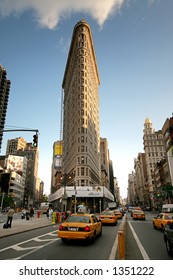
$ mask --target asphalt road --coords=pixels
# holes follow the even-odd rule
[[[3,260],[11,259],[32,260],[109,260],[111,251],[114,246],[119,226],[122,221],[118,221],[118,226],[103,226],[103,233],[101,237],[97,239],[94,244],[88,244],[84,242],[71,241],[66,244],[63,244],[57,235],[58,225],[52,225],[48,227],[37,229],[31,231],[18,234],[0,239],[0,259]],[[127,217],[127,229],[126,252],[126,260],[168,260],[173,260],[167,253],[163,237],[163,232],[154,229],[152,225],[152,220],[155,214],[147,213],[145,221],[134,221],[128,212]]]
[[[145,259],[154,260],[172,260],[172,258],[168,255],[163,237],[163,232],[159,230],[155,230],[153,227],[152,222],[154,216],[157,216],[154,214],[150,213],[146,213],[146,220],[133,220],[130,215],[129,213],[127,217],[128,225],[128,231],[132,230],[134,235],[136,236],[136,242],[138,242],[138,246]],[[129,254],[129,259],[131,259],[130,256]]]
[[[108,260],[113,246],[115,241],[119,226],[121,222],[120,222],[115,226],[103,226],[103,232],[101,237],[97,238],[94,244],[88,243],[81,241],[71,241],[66,244],[63,244],[57,235],[58,225],[52,226],[18,234],[10,237],[6,237],[0,240],[0,259],[3,260],[9,259],[34,260],[71,260]]]

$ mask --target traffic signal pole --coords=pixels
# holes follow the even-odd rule
[[[2,132],[7,132],[20,131],[25,131],[34,132],[38,133],[39,132],[38,129],[10,129],[6,130],[0,130]]]
[[[38,129],[6,129],[8,130],[4,129],[6,130],[0,130],[0,132],[12,132],[19,131],[23,131],[27,132],[27,131],[31,132],[35,132],[37,134],[33,135],[33,147],[37,147],[38,145],[38,131],[39,133]]]

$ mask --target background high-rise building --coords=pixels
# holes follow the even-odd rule
[[[98,87],[100,83],[96,59],[90,26],[89,26],[85,20],[81,20],[75,25],[73,33],[62,86],[64,90],[64,107],[63,130],[63,149],[62,172],[65,177],[65,185],[87,186],[91,185],[95,186],[100,184],[101,179],[100,168],[100,138],[99,115],[99,102]]]
[[[4,129],[6,116],[7,108],[8,104],[8,100],[9,96],[10,88],[11,83],[9,79],[8,81],[6,77],[7,73],[5,69],[4,69],[2,65],[0,65],[0,151],[1,149],[3,134],[2,130]]]
[[[25,183],[24,200],[25,200],[24,204],[26,205],[31,204],[35,204],[36,202],[36,188],[38,180],[38,169],[39,155],[39,151],[37,147],[33,147],[32,143],[28,143],[21,137],[18,138],[7,140],[6,156],[11,155],[15,155],[28,158],[27,159],[27,163],[26,178]]]
[[[51,179],[51,193],[53,193],[57,191],[61,186],[62,176],[62,149],[63,145],[62,141],[55,141],[53,145],[53,158],[52,162]]]
[[[106,186],[109,190],[110,188],[110,179],[109,162],[110,161],[109,154],[108,143],[107,138],[100,138],[100,153],[101,169],[101,185]]]
[[[164,140],[163,135],[161,130],[157,131],[154,130],[152,124],[151,120],[147,117],[144,124],[144,133],[143,138],[144,142],[144,148],[146,160],[147,180],[146,184],[152,199],[154,188],[154,170],[155,164],[166,156],[166,152]]]

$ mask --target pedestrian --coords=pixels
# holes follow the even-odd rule
[[[24,209],[22,209],[21,219],[25,219],[26,215],[26,210]]]
[[[48,206],[46,213],[47,218],[49,218],[49,210],[50,208]]]
[[[31,207],[30,212],[30,218],[32,219],[34,215],[34,211],[33,207]]]
[[[65,215],[62,211],[62,223],[65,219]]]
[[[7,216],[7,224],[10,229],[12,225],[13,215],[15,212],[14,208],[12,205],[8,211]]]
[[[52,220],[52,216],[53,210],[50,206],[49,211],[49,220]]]

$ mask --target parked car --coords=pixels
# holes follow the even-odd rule
[[[117,223],[117,218],[114,213],[113,211],[109,211],[105,210],[106,211],[101,212],[99,218],[101,220],[102,224],[112,224],[116,225]]]
[[[162,213],[158,214],[155,218],[154,216],[153,222],[153,225],[154,229],[161,229],[163,231],[165,230],[165,226],[171,222],[173,222],[173,213]]]
[[[166,246],[167,251],[170,256],[173,256],[173,222],[169,223],[165,226],[164,236],[164,239]]]
[[[79,213],[73,214],[68,217],[64,222],[60,224],[57,234],[61,238],[62,242],[66,242],[68,240],[73,240],[77,239],[84,240],[90,240],[94,242],[97,236],[101,236],[102,234],[102,224],[100,220],[93,214],[86,213],[82,213],[81,210]]]

